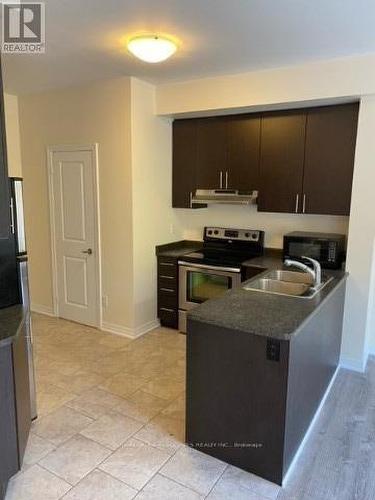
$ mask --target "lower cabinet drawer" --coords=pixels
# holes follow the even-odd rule
[[[159,283],[158,288],[160,293],[168,295],[177,295],[177,288],[174,283],[170,283],[160,280],[159,279]]]
[[[177,259],[171,257],[163,256],[158,258],[158,281],[157,285],[158,305],[158,316],[162,326],[178,329],[178,266]]]
[[[175,262],[161,261],[159,259],[158,268],[158,273],[159,277],[163,276],[168,278],[170,277],[176,279],[177,277],[178,271],[178,267],[176,263]]]
[[[159,317],[161,325],[164,326],[177,329],[178,327],[178,313],[177,309],[170,308],[161,306],[160,308],[159,306]]]
[[[165,292],[159,289],[158,300],[158,304],[159,308],[163,307],[173,309],[178,309],[178,297],[176,292],[170,293],[172,292]]]
[[[177,281],[175,277],[159,276],[158,283],[158,289],[164,289],[168,291],[174,290],[172,291],[177,294],[177,290],[178,286]]]

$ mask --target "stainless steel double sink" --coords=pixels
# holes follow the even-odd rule
[[[273,294],[296,297],[307,299],[312,299],[317,293],[323,289],[328,282],[332,280],[332,277],[328,278],[322,276],[322,282],[320,286],[314,288],[313,278],[309,273],[283,270],[272,270],[253,280],[243,287],[246,290],[254,291]]]

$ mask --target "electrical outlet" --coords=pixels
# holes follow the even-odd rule
[[[103,309],[106,309],[108,306],[108,297],[107,295],[103,295],[102,298],[102,305]]]

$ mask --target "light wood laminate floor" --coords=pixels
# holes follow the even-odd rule
[[[34,314],[33,318],[38,395],[39,419],[33,424],[23,469],[10,483],[6,500],[123,500],[135,498],[139,500],[185,500],[194,499],[225,500],[229,499],[244,500],[368,500],[375,499],[375,362],[371,358],[365,375],[341,370],[311,435],[286,485],[282,488],[184,446],[185,337],[172,330],[159,328],[137,340],[132,341],[59,319]]]

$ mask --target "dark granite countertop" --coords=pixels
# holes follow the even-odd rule
[[[264,255],[250,259],[242,263],[243,266],[250,267],[257,267],[265,269],[263,270],[268,270],[272,269],[279,268],[283,265],[283,253],[282,249],[265,248]]]
[[[197,241],[182,240],[170,243],[156,246],[156,256],[162,256],[178,258],[184,255],[198,250],[202,248],[203,242],[201,241]]]
[[[333,293],[340,286],[344,284],[347,274],[343,271],[334,271],[324,270],[324,274],[333,278],[326,286],[311,299],[306,299],[252,291],[243,289],[243,285],[257,278],[251,278],[240,287],[229,291],[220,297],[206,302],[188,313],[188,319],[204,322],[247,333],[285,340],[289,340],[300,331],[301,327],[310,319],[312,315],[316,314],[329,295]],[[267,271],[277,268],[283,268],[281,251],[267,250],[264,256],[247,261],[244,265],[253,267],[257,266]]]
[[[0,310],[0,348],[13,342],[19,332],[25,318],[26,311],[22,305],[16,305],[14,306],[8,307]]]

